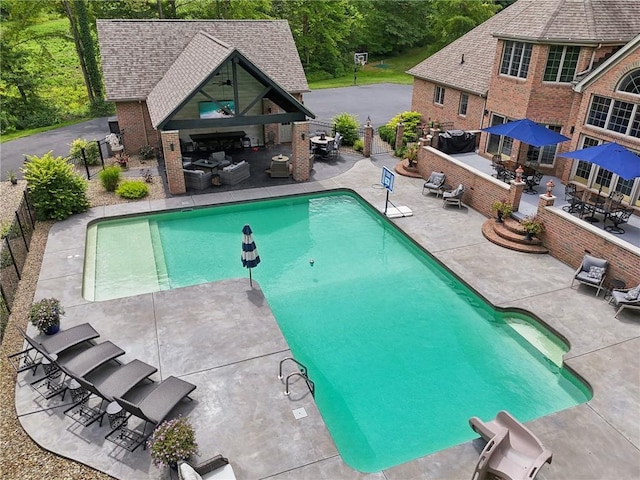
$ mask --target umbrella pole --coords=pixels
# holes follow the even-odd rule
[[[252,285],[252,272],[251,274],[252,269],[250,268],[249,268],[250,284],[251,287]]]

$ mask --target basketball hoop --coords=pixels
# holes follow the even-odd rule
[[[357,72],[358,66],[359,64],[362,68],[367,62],[368,58],[368,53],[366,52],[356,52],[354,55],[354,85],[358,84],[357,83]]]

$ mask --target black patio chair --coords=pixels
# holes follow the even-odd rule
[[[605,231],[616,234],[624,234],[625,230],[618,225],[620,225],[628,222],[629,218],[634,212],[633,208],[628,208],[624,209],[618,210],[606,214],[605,219],[605,223],[607,219],[611,221],[614,225],[608,225],[604,226]]]
[[[539,185],[543,177],[542,173],[537,171],[532,174],[527,176],[525,179],[526,187],[523,191],[528,194],[538,194],[538,191],[534,187]]]
[[[571,203],[562,207],[564,211],[574,214],[575,213],[581,214],[583,209],[583,203],[580,196],[577,191],[576,185],[571,183],[570,183],[565,186],[565,200]]]

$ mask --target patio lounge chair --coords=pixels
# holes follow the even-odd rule
[[[472,479],[479,480],[484,479],[487,473],[514,480],[519,479],[533,479],[545,463],[552,463],[552,452],[544,447],[538,438],[525,426],[505,411],[500,411],[494,419],[486,423],[475,417],[469,418],[469,423],[472,429],[479,434],[488,442],[481,454],[477,464]]]
[[[189,395],[197,386],[173,376],[169,376],[159,384],[137,404],[132,403],[122,397],[114,396],[114,400],[128,413],[127,420],[132,416],[136,417],[144,421],[144,425],[141,433],[128,430],[118,436],[125,436],[129,439],[128,448],[132,452],[139,446],[144,443],[151,433],[146,433],[148,424],[157,425],[161,423],[175,406],[185,397],[190,399]],[[126,420],[121,426],[110,431],[105,438],[109,439],[113,433],[123,428],[126,423]],[[146,448],[146,443],[143,448]]]
[[[62,399],[64,399],[68,384],[62,380],[55,382],[50,381],[54,378],[60,378],[62,373],[68,376],[73,377],[84,376],[93,370],[113,360],[117,362],[117,357],[124,355],[125,351],[109,341],[106,341],[78,352],[74,350],[67,350],[59,355],[55,354],[50,355],[46,352],[42,351],[43,356],[53,367],[46,374],[44,378],[37,379],[31,383],[31,386],[46,399],[48,399],[58,394],[62,393]]]
[[[200,464],[192,466],[186,462],[180,462],[178,465],[178,476],[179,480],[192,480],[196,479],[213,480],[235,480],[236,478],[232,467],[227,459],[221,455],[216,455],[215,457]]]
[[[153,381],[147,377],[157,372],[157,368],[136,359],[124,365],[120,365],[114,370],[105,375],[100,369],[95,370],[84,377],[71,375],[80,385],[86,392],[78,402],[63,412],[86,427],[99,419],[101,424],[106,410],[101,407],[113,401],[115,397],[119,397],[124,395],[139,383],[146,379]],[[87,405],[92,393],[100,398],[100,402],[95,408]],[[79,415],[74,414],[77,410]]]
[[[573,288],[575,281],[596,288],[596,296],[598,296],[603,286],[606,275],[606,271],[608,267],[608,262],[603,259],[597,258],[587,254],[584,257],[579,267],[575,273],[571,285]]]
[[[605,215],[605,223],[608,218],[614,225],[608,225],[604,227],[606,231],[617,234],[624,234],[625,230],[618,225],[622,224],[627,223],[634,210],[633,208],[629,208],[625,209],[622,209],[611,212],[607,212]]]
[[[638,286],[632,289],[615,289],[611,292],[611,296],[609,303],[619,307],[613,318],[617,318],[620,312],[625,309],[634,310],[640,310],[640,284]]]
[[[444,192],[443,195],[443,205],[442,203],[443,209],[447,205],[451,204],[452,205],[457,205],[459,209],[462,205],[461,200],[463,195],[465,191],[463,184],[459,184],[459,186],[454,190],[450,192]]]
[[[424,184],[422,194],[424,195],[426,189],[430,193],[434,193],[437,195],[439,195],[443,186],[445,183],[446,177],[444,173],[440,172],[432,172]]]
[[[41,352],[52,354],[59,354],[71,348],[86,342],[93,344],[93,340],[99,337],[99,333],[94,330],[88,323],[84,323],[59,332],[54,335],[41,340],[30,338],[22,328],[17,327],[20,333],[30,346],[26,349],[8,356],[8,360],[17,372],[21,372],[32,368],[34,376],[42,356]]]

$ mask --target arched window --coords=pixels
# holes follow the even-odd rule
[[[624,77],[619,84],[617,90],[623,92],[640,95],[640,69],[636,69]]]

